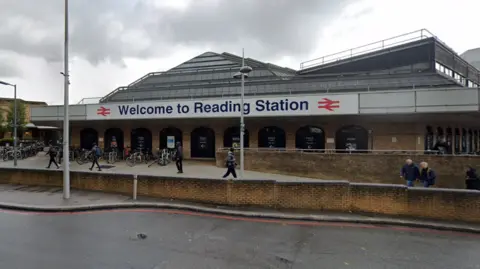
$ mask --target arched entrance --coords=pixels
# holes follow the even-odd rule
[[[286,139],[285,132],[283,129],[276,126],[268,126],[270,127],[265,127],[259,130],[258,135],[258,147],[261,148],[285,148],[286,146]]]
[[[296,131],[295,140],[296,140],[295,145],[296,149],[319,150],[325,150],[325,135],[323,129],[319,127],[311,126],[305,126],[300,128]]]
[[[131,132],[131,149],[134,151],[150,152],[152,149],[152,135],[150,130],[145,128],[136,128],[138,129],[133,129]]]
[[[209,128],[205,127],[198,127],[191,132],[191,158],[215,158],[215,134],[213,130]]]
[[[341,128],[337,130],[335,137],[335,141],[336,149],[340,152],[365,152],[368,148],[368,131],[364,128],[360,126],[354,125],[352,126],[346,126]]]
[[[229,148],[233,147],[236,148],[240,148],[240,127],[236,126],[232,126],[232,127],[227,128],[224,133],[223,140],[223,145],[225,148]],[[249,133],[247,129],[245,129],[244,138],[244,147],[247,148],[249,147]]]
[[[182,145],[183,143],[183,137],[182,132],[180,129],[173,127],[168,127],[161,130],[159,136],[160,142],[159,140],[160,149],[171,148],[175,148],[175,144],[179,141]]]
[[[98,146],[98,133],[95,129],[89,128],[85,128],[80,131],[80,147],[83,149],[92,149],[93,144],[97,144]]]
[[[115,139],[118,151],[123,151],[124,147],[124,136],[123,131],[119,128],[110,128],[105,131],[104,136],[104,141],[105,149],[111,149],[112,147],[112,141]]]

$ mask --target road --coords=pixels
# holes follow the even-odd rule
[[[0,216],[0,268],[45,269],[57,268],[82,269],[88,268],[103,269],[136,269],[269,268],[429,268],[442,269],[480,268],[480,235],[474,235],[406,228],[357,225],[243,219],[185,212],[162,210],[131,210],[123,211],[86,212],[77,214],[29,213],[1,211]],[[145,234],[146,238],[142,239],[139,233]]]

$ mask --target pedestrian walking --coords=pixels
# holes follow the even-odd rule
[[[420,165],[419,178],[425,188],[435,185],[436,177],[436,175],[433,169],[430,168],[427,162],[421,162]]]
[[[402,179],[406,180],[407,185],[408,187],[412,187],[414,186],[414,182],[418,179],[419,175],[419,170],[417,166],[415,165],[411,159],[407,159],[401,169],[400,176]]]
[[[58,170],[60,168],[55,159],[57,155],[57,152],[55,148],[50,142],[49,149],[46,155],[49,155],[49,162],[47,167],[45,168],[50,169],[51,164],[55,164]]]
[[[476,171],[476,169],[470,166],[468,166],[466,170],[466,179],[465,184],[466,182],[466,188],[472,190],[480,190],[480,179]]]
[[[226,163],[227,170],[223,177],[224,178],[228,177],[230,174],[235,178],[237,178],[236,171],[235,172],[236,161],[234,153],[234,148],[230,148],[230,149],[227,156]]]
[[[98,170],[98,171],[102,171],[100,166],[98,162],[99,157],[101,157],[101,149],[95,144],[93,144],[92,151],[91,155],[92,153],[93,158],[91,167],[89,169],[91,172],[96,163]]]
[[[176,161],[177,173],[183,173],[183,148],[180,142],[176,142],[176,148],[175,157]]]

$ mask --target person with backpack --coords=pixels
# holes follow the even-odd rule
[[[434,170],[429,167],[427,162],[421,162],[420,165],[419,178],[425,188],[435,185],[436,177]]]
[[[57,151],[53,146],[51,142],[49,145],[49,149],[46,155],[50,155],[48,156],[50,157],[48,166],[45,168],[49,169],[52,164],[52,163],[56,165],[58,170],[60,168],[55,159],[57,155]]]
[[[101,149],[94,143],[92,149],[93,160],[92,161],[92,165],[89,169],[91,172],[93,168],[96,163],[98,170],[98,171],[102,171],[98,162],[98,160],[102,155]]]
[[[227,156],[226,163],[227,170],[223,177],[224,178],[228,177],[231,173],[234,178],[238,178],[237,177],[235,169],[236,165],[236,161],[234,153],[234,148],[230,148],[230,149]]]

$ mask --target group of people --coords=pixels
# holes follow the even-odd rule
[[[60,165],[63,157],[62,151],[61,149],[59,153],[52,143],[49,143],[49,149],[46,154],[46,155],[50,156],[48,166],[45,168],[49,169],[53,163],[58,169],[60,168],[59,163]],[[92,160],[92,164],[89,170],[92,171],[96,164],[98,171],[102,171],[98,161],[101,156],[102,156],[102,152],[100,147],[94,143],[92,146],[91,153],[93,157]],[[176,142],[176,152],[175,156],[177,171],[179,173],[183,173],[183,149],[180,142]],[[56,159],[58,154],[60,154],[58,158],[59,162],[57,163]]]
[[[400,172],[400,177],[405,180],[408,187],[413,187],[417,181],[420,181],[424,187],[428,188],[429,187],[435,185],[436,178],[436,174],[434,170],[429,167],[427,162],[421,162],[419,166],[415,165],[411,159],[407,159]]]
[[[413,187],[418,180],[423,186],[427,188],[435,185],[437,177],[435,171],[431,168],[429,166],[427,162],[421,162],[418,167],[411,159],[407,159],[401,169],[400,173],[400,177],[405,180],[408,187]],[[480,189],[480,179],[476,171],[473,167],[469,166],[465,169],[466,189]]]

